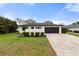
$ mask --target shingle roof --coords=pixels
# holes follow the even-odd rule
[[[68,28],[79,28],[79,24],[75,24],[73,25],[69,25]]]
[[[23,25],[18,25],[21,26],[61,26],[63,25],[58,25],[51,23],[31,23]]]

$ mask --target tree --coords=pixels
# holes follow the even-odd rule
[[[79,22],[76,22],[76,24],[79,24]]]
[[[68,32],[68,28],[64,27],[62,27],[62,33],[64,33]]]
[[[79,24],[79,21],[78,21],[74,23],[72,23],[72,25]]]
[[[15,32],[17,28],[17,25],[15,21],[12,21],[10,26],[7,28],[9,28],[9,32]]]
[[[23,19],[21,18],[17,18],[16,21],[18,25],[21,25],[31,23],[36,23],[36,21],[34,21],[34,20],[29,18],[28,20]]]
[[[16,21],[18,25],[22,25],[25,24],[25,20],[21,18],[16,18]]]
[[[72,23],[72,25],[75,25],[77,23]]]
[[[7,32],[15,32],[17,27],[17,25],[15,21],[13,21],[12,20],[4,17],[2,17],[0,16],[0,31],[1,33],[3,32],[6,32],[7,33]],[[1,32],[1,31],[3,31]]]
[[[0,34],[4,34],[8,32],[7,30],[8,29],[3,26],[0,26]]]
[[[37,22],[32,19],[29,19],[25,21],[26,24],[31,23],[35,23]]]
[[[51,21],[45,21],[44,23],[50,24],[48,23],[53,24],[53,22]]]

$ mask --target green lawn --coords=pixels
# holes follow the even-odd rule
[[[0,55],[7,55],[11,56],[9,55],[20,56],[20,55],[23,56],[45,56],[52,55],[56,55],[55,51],[52,49],[46,37],[19,37],[18,38],[17,33],[10,33],[6,34],[0,35]]]
[[[73,35],[79,37],[79,33],[67,32],[67,34]]]

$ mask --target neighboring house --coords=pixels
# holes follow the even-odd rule
[[[28,23],[30,24],[23,25],[19,25],[17,30],[19,33],[28,32],[35,32],[33,33],[38,32],[51,33],[61,33],[62,29],[61,30],[62,26],[61,25],[57,25],[49,23]]]
[[[69,31],[75,32],[79,32],[79,24],[72,24],[74,25],[69,25],[68,28]]]

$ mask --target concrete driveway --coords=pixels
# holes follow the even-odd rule
[[[77,37],[67,34],[46,34],[47,37],[52,47],[56,52],[58,56],[79,56],[79,37]]]

